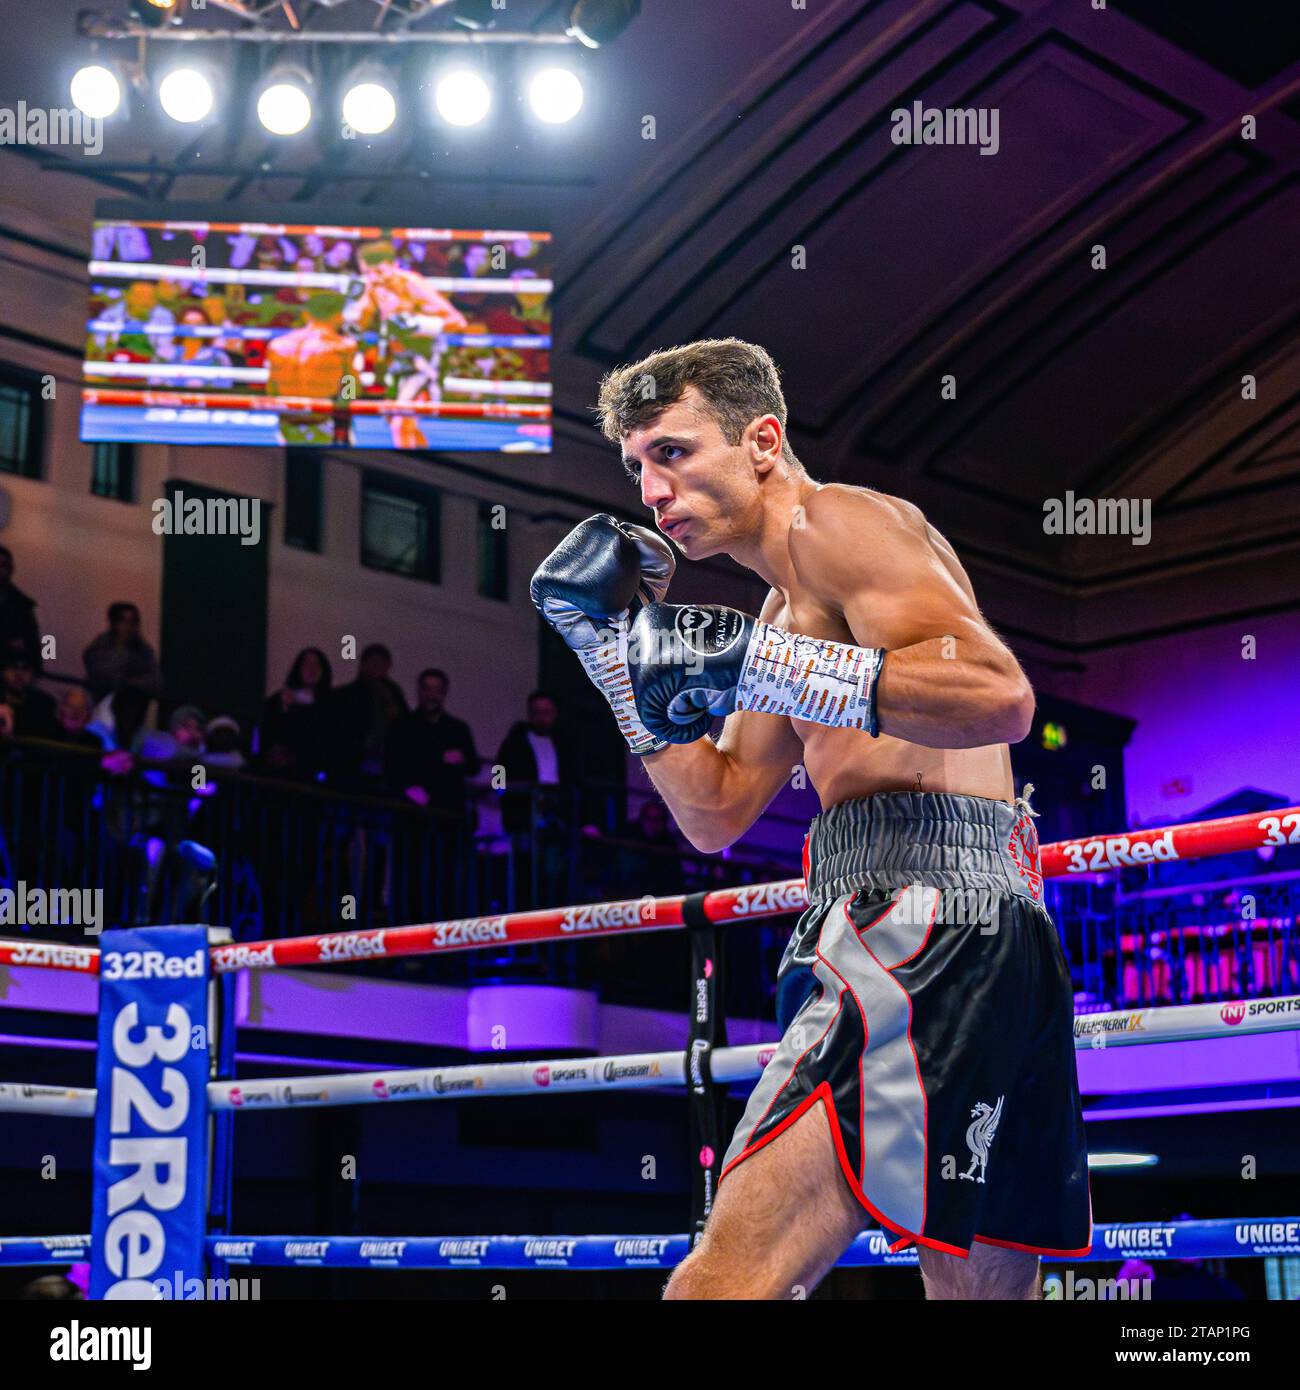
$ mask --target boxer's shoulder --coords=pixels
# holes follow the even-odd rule
[[[924,514],[912,503],[871,489],[839,484],[824,484],[806,498],[791,524],[789,546],[792,563],[803,578],[815,575],[831,583],[851,571],[888,566],[893,560],[908,561],[919,545],[927,543],[928,529]]]

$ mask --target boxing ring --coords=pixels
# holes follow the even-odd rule
[[[721,1005],[721,929],[799,911],[807,904],[802,880],[413,925],[233,944],[201,926],[145,928],[106,933],[101,947],[0,939],[0,964],[100,976],[100,1051],[97,1089],[0,1083],[0,1112],[94,1119],[96,1183],[92,1235],[0,1238],[0,1266],[64,1265],[89,1259],[96,1296],[148,1297],[149,1276],[167,1255],[188,1278],[223,1277],[230,1267],[527,1270],[670,1269],[684,1257],[708,1219],[724,1150],[723,1105],[729,1087],[757,1079],[775,1051],[776,1042],[728,1047]],[[694,1184],[690,1229],[675,1234],[382,1236],[244,1235],[231,1231],[233,1120],[252,1111],[450,1101],[654,1088],[687,1091]],[[619,932],[688,931],[693,975],[687,1047],[672,1051],[234,1080],[234,977],[237,973],[598,938]],[[1281,810],[1053,843],[1041,848],[1041,877],[1063,878],[1300,843],[1300,806]],[[1076,1015],[1076,1052],[1289,1031],[1300,1028],[1300,994]],[[1090,1254],[1047,1263],[1300,1255],[1300,1215],[1096,1225]],[[863,1231],[838,1262],[845,1267],[916,1266],[916,1248],[891,1248],[885,1231]],[[183,1121],[193,1141],[187,1150],[176,1136]],[[188,991],[189,1011],[169,995]],[[186,1092],[184,1067],[198,1083]],[[187,1164],[191,1182],[177,1181]]]

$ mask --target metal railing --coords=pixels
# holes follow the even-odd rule
[[[134,759],[131,771],[114,775],[99,752],[41,740],[9,740],[0,745],[0,886],[89,891],[102,894],[104,926],[195,920],[201,899],[208,919],[230,927],[237,941],[518,911],[559,902],[592,902],[634,891],[665,895],[764,881],[798,872],[797,840],[787,860],[737,850],[725,859],[627,835],[628,792],[610,785],[567,786],[512,784],[507,794],[475,788],[465,817],[443,814],[399,798],[341,793],[316,785],[205,766],[206,785],[194,786],[192,758],[169,763]],[[452,982],[498,978],[536,978],[567,985],[604,985],[605,994],[654,1005],[675,999],[673,966],[640,945],[616,944],[597,961],[565,944],[547,944],[453,960],[359,964],[350,967]],[[738,955],[739,987],[748,1008],[763,1011],[782,944],[770,928]],[[81,927],[13,923],[0,932],[87,942]],[[218,871],[206,874],[187,851],[196,842],[216,855]],[[507,799],[507,820],[518,829],[497,829]]]

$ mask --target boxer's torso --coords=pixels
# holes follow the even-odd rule
[[[1009,750],[1005,744],[968,749],[930,749],[883,734],[872,740],[858,731],[826,727],[791,719],[792,726],[804,747],[804,766],[824,808],[855,798],[887,791],[947,792],[1010,801],[1014,799]],[[798,574],[799,527],[791,528],[790,547],[795,576],[787,593],[771,590],[760,614],[763,620],[788,630],[851,644],[871,646],[896,646],[933,637],[934,633],[918,631],[903,642],[887,641],[883,633],[851,630],[834,594],[818,591],[817,585]],[[916,511],[895,499],[882,499],[895,505],[902,525],[924,528],[925,540],[932,553],[967,593],[972,593],[970,582],[950,546]],[[867,548],[879,542],[865,535],[862,542]]]

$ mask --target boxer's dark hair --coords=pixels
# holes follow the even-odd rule
[[[776,364],[765,349],[737,338],[702,340],[657,352],[607,374],[601,382],[597,408],[602,434],[616,445],[630,432],[652,421],[681,399],[688,387],[696,388],[708,413],[731,445],[738,444],[746,427],[757,417],[772,414],[780,421],[783,430],[782,455],[787,463],[799,466],[785,434],[787,409]]]

